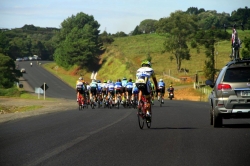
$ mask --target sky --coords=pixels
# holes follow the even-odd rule
[[[160,18],[169,17],[171,13],[177,10],[185,11],[190,7],[204,8],[206,10],[216,10],[218,14],[223,12],[231,14],[231,12],[240,8],[250,7],[250,0],[236,0],[232,1],[224,0],[0,0],[0,28],[6,28],[10,29],[15,28],[20,28],[27,24],[42,27],[51,27],[60,28],[61,23],[67,18],[82,12],[88,15],[92,15],[96,21],[101,25],[99,29],[102,33],[105,29],[109,33],[113,34],[122,31],[127,34],[134,30],[136,26],[140,24],[140,22],[146,19],[150,19],[159,20]]]

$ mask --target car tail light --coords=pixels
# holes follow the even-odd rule
[[[226,90],[231,89],[231,86],[228,84],[218,84],[218,85],[217,89],[220,90]]]

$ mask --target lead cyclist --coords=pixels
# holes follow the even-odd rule
[[[142,96],[143,95],[145,95],[147,104],[147,108],[149,108],[147,111],[147,116],[151,117],[151,94],[150,96],[151,92],[150,81],[149,81],[151,77],[152,77],[155,87],[157,87],[157,82],[154,71],[151,67],[151,63],[148,61],[146,60],[141,63],[141,68],[138,69],[136,75],[136,86],[137,86],[139,90],[138,101],[138,109],[139,109]]]

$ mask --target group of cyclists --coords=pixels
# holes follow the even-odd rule
[[[141,63],[141,68],[138,69],[136,73],[136,80],[128,79],[125,77],[121,79],[118,79],[115,81],[110,80],[101,82],[102,81],[94,79],[89,83],[84,81],[83,77],[79,77],[76,83],[77,101],[78,101],[80,93],[83,97],[81,99],[86,101],[91,100],[95,102],[97,101],[98,95],[101,96],[101,99],[109,99],[111,96],[114,97],[114,103],[116,104],[120,98],[121,105],[127,100],[133,101],[135,98],[135,96],[138,96],[138,108],[141,101],[141,95],[145,95],[148,104],[154,104],[154,96],[158,97],[158,100],[160,100],[160,95],[162,95],[162,103],[163,103],[166,86],[162,78],[157,82],[154,71],[151,67],[151,63],[146,60]],[[172,91],[173,93],[174,89],[171,84],[168,89],[167,88],[168,92]],[[148,117],[151,113],[151,108],[147,113]],[[149,81],[152,76],[153,82]]]

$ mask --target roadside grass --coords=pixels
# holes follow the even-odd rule
[[[10,113],[23,112],[35,110],[42,108],[44,107],[40,105],[23,106],[10,106],[0,105],[0,114]]]
[[[6,98],[11,98],[26,99],[38,99],[37,95],[33,94],[32,94],[29,92],[28,92],[21,88],[13,87],[12,88],[4,89],[0,88],[0,97],[4,98],[8,97]],[[51,101],[55,100],[55,99],[47,97],[44,99],[47,100]],[[41,97],[42,99],[42,96]]]

